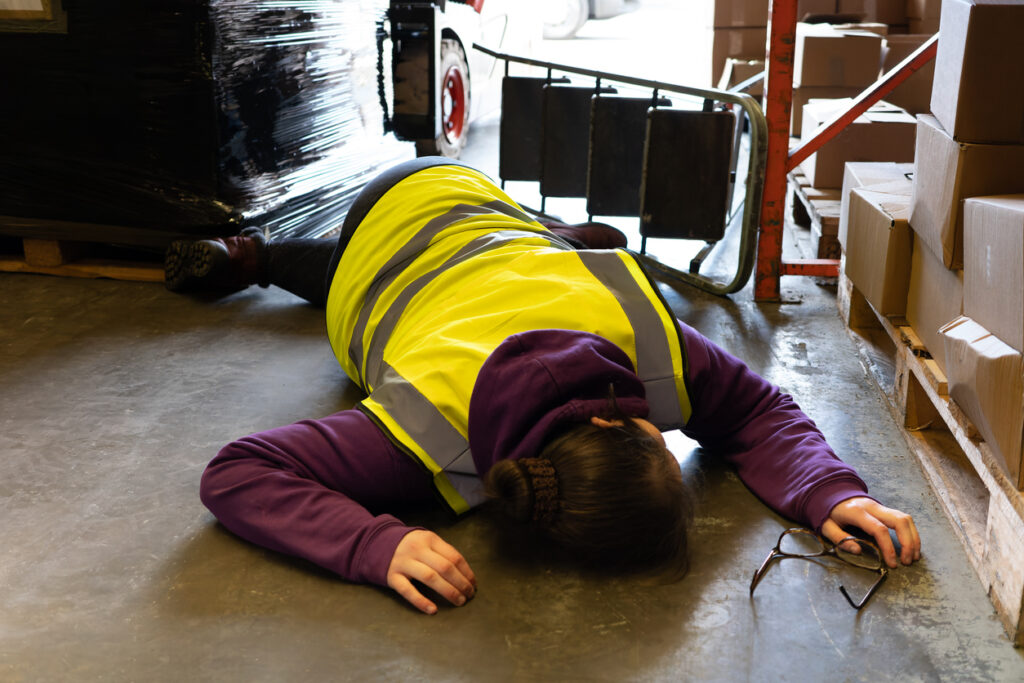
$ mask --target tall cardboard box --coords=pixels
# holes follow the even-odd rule
[[[873,83],[877,80],[881,56],[882,37],[874,33],[863,31],[840,31],[827,24],[797,23],[793,81],[796,86],[839,86],[864,87]]]
[[[768,22],[768,13],[770,0],[701,0],[705,5],[705,9],[708,13],[706,25],[714,27],[743,27],[766,26]]]
[[[1024,469],[1021,465],[1022,447],[1022,433],[1024,429],[1024,360],[1020,354],[969,317],[961,317],[941,329],[945,342],[947,380],[950,396],[971,420],[1005,468],[1007,473],[1018,489],[1024,488]]]
[[[915,240],[912,255],[906,314],[907,320],[941,369],[946,372],[944,341],[940,329],[964,313],[964,270],[948,270],[938,257],[919,240]]]
[[[1019,0],[945,0],[942,5],[939,42],[935,63],[935,78],[931,101],[932,113],[955,140],[966,142],[1024,144],[1024,54],[1024,3]]]
[[[964,314],[970,317],[1019,352],[1024,350],[1024,194],[969,198],[964,204],[965,220],[964,240],[965,244],[964,270],[965,274],[965,297]]]
[[[914,191],[910,221],[915,232],[943,261],[949,269],[963,268],[963,199],[970,197],[1024,192],[1024,145],[998,145],[972,144],[954,141],[933,116],[919,115],[917,121]]]
[[[914,158],[916,122],[914,118],[901,109],[884,102],[880,102],[860,116],[812,155],[802,162],[801,167],[809,182],[815,188],[842,188],[844,164],[853,161],[878,161],[911,162]],[[849,100],[828,100],[824,101],[813,101],[804,107],[802,138],[807,139],[819,126],[832,118],[838,109],[849,105]]]
[[[838,240],[845,251],[849,226],[849,198],[851,190],[860,186],[891,194],[901,194],[909,199],[912,195],[912,187],[913,163],[877,162],[850,162],[845,165],[841,196],[841,204],[838,231]]]
[[[930,105],[935,63],[931,60],[908,78],[886,97],[886,101],[903,108],[911,114],[928,113]],[[882,72],[887,73],[909,56],[929,38],[929,34],[892,34],[887,36],[883,48]]]
[[[850,222],[845,264],[845,274],[880,315],[905,315],[907,301],[913,239],[908,223],[909,201],[905,196],[874,192],[863,188],[852,189],[849,202]]]

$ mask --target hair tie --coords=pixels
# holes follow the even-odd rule
[[[548,458],[522,458],[517,461],[528,475],[533,499],[532,514],[533,521],[549,521],[554,515],[558,509],[558,483],[554,466]]]

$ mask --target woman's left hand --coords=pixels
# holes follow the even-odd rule
[[[886,507],[868,497],[854,497],[845,500],[833,507],[828,518],[822,526],[822,534],[837,545],[849,535],[842,527],[847,526],[857,527],[869,534],[875,541],[882,553],[883,559],[890,568],[897,567],[897,554],[889,530],[893,529],[901,546],[899,559],[905,566],[921,558],[921,544],[917,529],[911,516],[898,510]]]

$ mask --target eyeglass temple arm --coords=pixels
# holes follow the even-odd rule
[[[884,567],[879,570],[879,579],[874,583],[860,602],[858,603],[852,599],[844,586],[840,585],[839,590],[854,609],[859,610],[865,606],[868,601],[887,577],[887,571]]]
[[[776,558],[779,553],[778,548],[773,548],[773,549],[753,576],[750,586],[749,594],[752,596],[756,587],[767,571],[767,569],[771,562]]]

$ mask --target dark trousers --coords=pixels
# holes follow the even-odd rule
[[[420,157],[402,163],[385,171],[364,186],[346,215],[338,238],[306,239],[285,238],[268,242],[268,280],[270,284],[280,287],[319,307],[325,307],[331,282],[343,252],[355,231],[375,203],[394,185],[407,176],[424,169],[440,165],[467,166],[455,160],[443,157]]]

